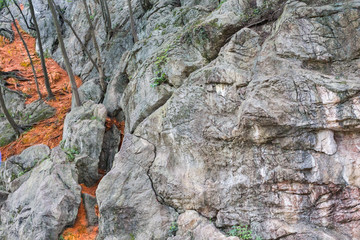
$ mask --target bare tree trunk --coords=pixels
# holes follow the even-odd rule
[[[99,72],[99,69],[97,65],[92,57],[90,53],[87,49],[86,47],[76,32],[72,25],[70,21],[65,18],[61,12],[61,10],[60,8],[56,6],[56,9],[59,15],[63,20],[69,26],[73,33],[75,37],[76,37],[82,48],[82,49],[88,57],[98,72]]]
[[[99,71],[100,84],[103,91],[105,91],[105,84],[103,66],[100,50],[100,49],[97,42],[95,34],[94,26],[93,26],[88,7],[86,3],[86,0],[82,0],[84,5],[86,14],[87,20],[90,26],[90,31],[92,38],[93,43],[97,54],[97,63]]]
[[[29,6],[32,17],[33,18],[37,36],[39,45],[40,56],[42,68],[43,69],[45,85],[47,90],[48,96],[47,98],[49,99],[53,99],[54,98],[54,94],[52,92],[50,85],[48,74],[46,66],[42,44],[39,28],[37,22],[33,5],[32,0],[28,0],[29,4]]]
[[[77,87],[75,79],[70,63],[65,47],[60,27],[54,5],[54,2],[51,0],[47,0],[48,4],[50,8],[57,34],[59,43],[62,53],[65,64],[66,70],[70,79],[72,90],[73,95],[75,98],[75,106],[81,106],[81,104]]]
[[[13,15],[8,6],[8,4],[5,0],[4,2],[7,9],[8,10],[11,17],[16,30],[19,35],[22,42],[27,53],[34,76],[35,81],[37,89],[38,95],[39,95],[39,99],[43,98],[42,97],[39,87],[38,81],[37,78],[36,73],[32,59],[26,43],[23,38],[21,32],[20,32],[15,19]]]
[[[111,38],[112,34],[112,25],[111,18],[107,2],[106,0],[100,0],[101,7],[102,11],[103,19],[105,24],[105,28],[107,35],[107,39],[109,40]]]
[[[16,0],[13,0],[14,3],[20,12],[28,29],[32,30],[36,30],[32,27],[30,27],[22,11],[20,6],[19,5]]]
[[[16,123],[8,111],[6,107],[2,91],[2,87],[0,84],[0,105],[3,112],[6,118],[10,124],[11,126],[14,130],[17,136],[21,136],[19,135],[24,132],[24,130],[16,124]]]
[[[127,0],[128,5],[129,9],[129,12],[131,24],[129,25],[131,25],[131,29],[135,44],[137,41],[138,43],[138,38],[135,27],[135,23],[132,10],[131,4],[131,0]]]

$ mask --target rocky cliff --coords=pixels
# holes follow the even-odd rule
[[[79,108],[74,108],[67,118],[64,129],[64,146],[50,150],[37,145],[36,158],[27,152],[9,159],[1,168],[1,180],[4,189],[0,220],[0,239],[56,239],[64,228],[73,223],[80,200],[79,181],[90,185],[97,180],[97,164],[101,163],[101,151],[116,153],[110,143],[119,141],[118,137],[106,137],[104,123],[106,115],[125,121],[126,132],[121,149],[110,163],[102,163],[111,167],[100,183],[96,193],[100,213],[98,239],[140,239],[196,240],[207,239],[236,239],[225,234],[232,226],[247,225],[260,239],[335,239],[360,239],[360,173],[358,169],[360,158],[360,84],[359,80],[360,52],[360,1],[318,1],[306,0],[273,1],[229,0],[220,2],[211,0],[189,1],[132,1],[139,41],[134,43],[131,35],[128,8],[125,0],[108,0],[114,30],[110,37],[106,34],[99,4],[95,1],[89,1],[103,55],[108,85],[106,92],[101,92],[96,79],[97,74],[75,38],[64,22],[63,31],[73,67],[86,83],[82,86],[83,100],[94,100]],[[57,1],[67,18],[71,20],[89,50],[94,53],[81,1]],[[58,61],[62,62],[49,13],[44,0],[35,0],[47,51]],[[69,149],[78,148],[75,159],[69,159]]]

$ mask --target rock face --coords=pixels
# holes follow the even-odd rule
[[[4,189],[8,191],[13,192],[19,188],[21,184],[29,178],[30,174],[30,171],[36,164],[50,157],[50,149],[46,145],[42,145],[37,145],[30,147],[25,150],[19,155],[11,157],[6,161],[0,169],[0,174],[1,184],[4,188]]]
[[[165,239],[171,222],[175,221],[177,213],[172,208],[161,203],[162,199],[158,197],[152,188],[153,183],[148,175],[148,172],[155,158],[155,148],[152,144],[145,140],[129,134],[124,137],[124,141],[121,150],[115,157],[113,169],[104,177],[100,183],[96,193],[100,211],[101,213],[98,239],[131,239],[131,235],[139,239]]]
[[[39,145],[26,150],[21,155],[12,157],[5,163],[5,171],[9,171],[6,165],[10,163],[22,168],[32,168],[27,179],[22,182],[13,192],[9,194],[6,201],[2,203],[0,211],[0,239],[41,239],[45,240],[52,239],[57,240],[60,234],[65,227],[73,224],[77,215],[77,210],[81,200],[80,191],[80,187],[77,183],[77,174],[74,164],[70,163],[67,156],[61,149],[57,148],[53,149],[50,157],[50,151],[45,145]],[[6,181],[3,174],[0,179]],[[22,176],[14,176],[18,179]],[[0,170],[4,170],[3,165]]]
[[[108,89],[104,96],[104,105],[87,102],[84,107],[76,108],[67,116],[64,129],[64,150],[78,149],[74,159],[78,168],[80,181],[90,185],[96,181],[100,154],[103,148],[102,164],[108,160],[107,154],[115,149],[118,139],[115,133],[104,140],[104,124],[107,112],[112,117],[125,118],[127,133],[120,151],[115,157],[112,168],[99,184],[97,197],[100,213],[98,239],[172,239],[236,239],[225,234],[232,226],[247,225],[255,235],[267,240],[360,239],[360,173],[358,169],[360,158],[360,98],[359,66],[360,46],[360,1],[326,1],[298,0],[280,1],[230,0],[218,2],[209,0],[191,1],[132,1],[139,41],[134,44],[130,33],[128,10],[126,0],[109,0],[114,32],[106,35],[101,14],[94,14],[94,21],[105,61]],[[76,73],[89,82],[84,88],[87,98],[101,101],[103,95],[90,79],[96,78],[96,72],[82,52],[81,48],[64,24],[63,31],[69,48],[73,49],[70,58]],[[72,20],[89,50],[94,54],[85,19],[81,1],[58,1],[66,17]],[[13,212],[19,202],[14,196],[33,178],[34,172],[51,164],[51,159],[34,168],[19,187],[3,189],[11,192],[2,209],[1,226],[11,226],[4,234],[13,234],[20,229],[11,224],[9,212]],[[45,45],[56,59],[61,61],[46,7],[43,0],[36,0],[36,4],[46,40]],[[90,8],[93,13],[101,12],[99,4],[91,1]],[[18,172],[17,165],[9,166],[9,171]],[[55,234],[64,225],[56,222]],[[108,147],[101,148],[104,141]]]
[[[100,157],[99,168],[103,170],[110,171],[113,165],[114,158],[116,153],[118,152],[121,139],[121,133],[115,125],[113,125],[110,130],[106,131],[104,137],[103,148]]]
[[[105,126],[104,126],[107,113],[103,104],[96,104],[89,100],[80,107],[73,108],[71,112],[65,117],[63,136],[62,148],[67,152],[73,155],[79,174],[79,183],[85,183],[87,187],[93,185],[99,179],[98,170],[99,161],[105,130]]]
[[[166,39],[152,56],[145,44],[124,55],[122,66],[125,74],[131,77],[123,93],[120,108],[125,114],[127,132],[153,146],[155,152],[153,161],[146,172],[153,185],[146,188],[166,205],[185,215],[194,210],[202,216],[214,220],[214,224],[201,224],[197,227],[181,228],[178,239],[185,239],[192,234],[196,235],[195,239],[209,239],[206,229],[215,227],[225,231],[232,226],[249,225],[253,232],[264,239],[360,239],[358,212],[359,174],[357,170],[360,114],[358,73],[360,6],[356,0],[343,3],[324,3],[316,1],[289,1],[283,5],[281,1],[256,6],[250,1],[226,1],[218,9],[214,9],[190,30],[177,36],[173,34],[166,35]],[[130,174],[124,172],[124,164],[130,164],[136,154],[124,154],[139,151],[136,144],[121,150],[115,161],[121,160],[121,166],[117,163],[101,183],[98,190],[101,216],[100,221],[100,240],[117,232],[123,239],[130,239],[128,235],[131,231],[116,230],[114,223],[118,225],[129,223],[148,224],[149,216],[139,219],[135,213],[131,220],[119,217],[128,206],[127,201],[134,200],[143,195],[146,185],[138,183],[142,174],[133,171],[124,183],[122,179]],[[160,68],[168,79],[157,87],[150,87],[155,71]],[[149,205],[143,202],[130,208],[135,211]],[[154,236],[141,237],[134,232],[135,239],[150,239]],[[173,14],[187,5],[170,10]],[[205,221],[202,217],[194,216],[195,221]],[[112,215],[108,209],[119,209]],[[167,60],[162,63],[158,61],[162,56]],[[154,44],[156,37],[152,37],[149,43]],[[135,193],[124,194],[125,189]],[[277,10],[269,14],[275,5]],[[120,181],[116,186],[109,184]],[[165,239],[165,233],[158,239]]]
[[[24,94],[20,92],[14,91],[4,87],[4,100],[6,105],[9,112],[13,117],[16,122],[21,125],[32,125],[42,120],[50,117],[55,114],[55,109],[43,101],[41,100],[36,101],[29,104],[25,104],[26,99]],[[16,138],[15,132],[10,125],[4,115],[0,107],[0,133],[1,131],[0,140],[0,146],[4,146],[12,141]]]

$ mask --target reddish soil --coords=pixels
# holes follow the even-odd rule
[[[61,68],[54,60],[47,58],[46,64],[49,75],[52,90],[55,96],[55,100],[45,101],[57,110],[54,117],[44,120],[33,126],[30,130],[23,134],[15,141],[5,146],[0,148],[4,162],[10,156],[19,154],[26,148],[35,144],[45,144],[52,148],[59,145],[62,138],[64,120],[71,107],[71,86],[66,71]],[[31,81],[19,81],[15,79],[8,79],[7,81],[10,85],[10,89],[21,91],[31,96],[25,101],[28,104],[38,99],[32,69],[21,40],[14,27],[12,28],[15,33],[15,39],[11,44],[7,40],[0,36],[0,71],[10,71],[19,70],[22,76]],[[77,218],[73,227],[66,229],[62,235],[65,240],[94,240],[98,232],[98,226],[89,227],[87,222],[85,208],[82,200],[81,203]],[[40,90],[44,100],[47,94],[44,82],[44,76],[42,71],[40,59],[35,52],[35,39],[23,31],[21,32],[27,44],[34,63],[40,87]],[[124,122],[120,123],[114,119],[107,118],[106,121],[106,129],[109,130],[112,125],[116,125],[120,130],[122,135],[121,142],[122,142],[124,131]],[[89,188],[81,183],[82,193],[87,193],[94,196],[99,182]],[[81,79],[76,76],[77,85],[81,86]],[[95,210],[98,216],[100,214],[96,205]],[[102,176],[106,173],[100,170],[99,172]]]
[[[35,144],[45,144],[52,148],[58,145],[62,139],[63,125],[66,113],[70,112],[71,104],[71,88],[67,74],[54,60],[47,58],[46,64],[50,79],[51,88],[55,96],[55,100],[45,101],[57,110],[54,117],[44,120],[33,126],[30,130],[23,134],[15,141],[5,146],[0,148],[4,161],[10,156],[21,153],[24,149]],[[32,69],[19,35],[16,33],[14,42],[10,43],[5,39],[0,36],[0,71],[10,71],[19,70],[22,76],[31,81],[19,81],[15,79],[9,79],[6,81],[10,84],[9,88],[23,92],[31,96],[25,101],[28,104],[38,99]],[[63,234],[64,239],[69,240],[95,240],[98,231],[98,227],[88,227],[85,210],[83,202],[81,203],[76,221],[73,227],[66,229]],[[35,39],[23,31],[21,32],[27,44],[34,63],[41,90],[44,100],[47,95],[40,59],[35,52]],[[98,183],[90,188],[82,185],[82,192],[90,194],[94,196]],[[81,80],[77,77],[77,85],[80,86]],[[113,120],[108,119],[109,124]],[[14,27],[12,31],[16,32]]]
[[[58,145],[62,139],[63,124],[66,113],[70,112],[71,102],[71,86],[66,71],[61,68],[54,60],[47,58],[46,64],[49,75],[52,90],[55,96],[55,100],[45,101],[50,105],[56,109],[56,114],[51,118],[41,121],[28,131],[20,136],[17,140],[5,146],[0,148],[3,157],[3,161],[10,156],[18,154],[28,147],[35,144],[45,144],[52,148]],[[8,43],[4,38],[0,38],[0,71],[10,71],[19,70],[22,76],[31,81],[19,81],[15,79],[8,79],[7,82],[12,85],[7,86],[14,90],[18,90],[30,95],[31,97],[26,100],[27,104],[32,102],[38,99],[33,74],[30,63],[20,38],[16,32],[13,43]],[[27,44],[34,63],[40,87],[44,100],[47,95],[40,59],[35,52],[35,39],[29,35],[22,31],[22,34]],[[81,79],[76,76],[77,85],[81,86]],[[17,30],[13,27],[14,33]]]
[[[65,240],[95,240],[98,232],[98,226],[86,226],[88,225],[86,217],[86,213],[83,201],[82,199],[81,202],[78,212],[78,213],[74,226],[65,230],[62,235]],[[86,193],[91,195],[95,197],[96,196],[95,194],[98,184],[100,181],[99,179],[98,183],[91,187],[87,187],[83,184],[80,184],[82,188],[82,193]],[[95,210],[97,214],[98,212],[98,207],[96,206]]]

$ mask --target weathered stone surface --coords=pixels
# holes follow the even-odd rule
[[[161,199],[158,199],[152,188],[152,182],[148,175],[148,171],[155,157],[155,151],[154,146],[144,139],[138,138],[132,135],[126,135],[121,150],[115,157],[114,165],[112,169],[101,181],[96,192],[101,217],[99,224],[99,232],[98,239],[130,239],[132,234],[137,239],[165,239],[171,222],[175,221],[176,213],[172,208],[160,203]]]
[[[43,101],[36,101],[26,105],[25,102],[26,98],[25,98],[24,94],[3,87],[4,91],[4,100],[7,108],[9,112],[16,122],[20,125],[31,125],[36,123],[42,120],[50,117],[55,114],[55,109]],[[0,107],[0,133],[1,131],[0,140],[0,146],[3,146],[16,139],[16,134],[2,112]]]
[[[50,149],[46,145],[40,144],[41,145],[36,145],[28,148],[23,151],[20,155],[13,156],[8,159],[1,165],[0,172],[0,182],[4,187],[7,191],[13,192],[18,189],[21,185],[23,183],[30,177],[30,173],[28,173],[35,165],[44,160],[50,157]]]
[[[29,172],[30,176],[17,190],[10,194],[0,210],[0,239],[51,239],[56,240],[65,227],[73,224],[75,220],[81,199],[80,195],[81,189],[77,182],[77,176],[75,166],[69,162],[66,156],[63,158],[54,153],[51,158],[41,162]],[[61,162],[52,161],[54,159],[59,159],[62,158]]]
[[[12,127],[11,126],[5,118],[0,118],[1,119],[0,124],[0,133],[1,131],[0,140],[0,146],[4,146],[11,142],[12,141],[16,139],[16,134]]]
[[[10,193],[2,190],[0,190],[0,209],[3,204],[3,202],[5,202],[8,197],[9,194]]]
[[[42,120],[52,117],[55,113],[56,110],[52,107],[41,100],[40,101],[38,100],[27,105],[23,111],[21,111],[21,120],[20,122],[24,124],[34,124]]]
[[[96,198],[88,194],[84,193],[82,196],[84,202],[84,206],[86,211],[86,216],[88,224],[88,226],[93,226],[98,224],[98,218],[95,212],[95,207],[97,204]]]
[[[168,204],[180,212],[194,210],[209,218],[216,218],[215,227],[226,228],[239,224],[250,225],[255,233],[265,239],[355,239],[360,237],[356,224],[360,221],[355,214],[345,214],[342,209],[349,208],[353,213],[357,212],[358,174],[356,170],[359,120],[358,92],[360,86],[356,80],[358,73],[353,67],[358,64],[357,55],[359,48],[357,40],[357,23],[349,24],[348,19],[359,19],[360,10],[356,1],[341,4],[316,7],[293,1],[285,6],[284,12],[275,23],[267,26],[269,35],[261,36],[261,30],[244,28],[237,32],[221,50],[215,60],[191,74],[166,102],[138,125],[134,125],[134,134],[152,143],[156,148],[155,159],[149,170],[155,192]],[[128,120],[134,117],[124,104],[123,109]],[[341,65],[341,61],[351,62]],[[135,88],[133,92],[142,91]]]
[[[249,225],[253,232],[265,239],[359,239],[359,195],[360,103],[359,98],[360,6],[358,1],[314,1],[310,0],[296,1],[229,0],[224,1],[152,1],[145,7],[140,6],[144,1],[132,1],[139,41],[134,45],[130,31],[127,1],[110,0],[111,17],[116,30],[110,37],[105,34],[101,14],[95,14],[94,20],[105,62],[106,75],[111,80],[103,101],[111,116],[125,114],[127,135],[123,147],[115,158],[114,166],[101,182],[97,193],[101,215],[99,223],[99,239],[166,239],[172,222],[176,221],[176,211],[181,214],[178,219],[179,230],[173,239],[227,239],[221,231],[236,225]],[[72,148],[75,140],[84,146],[79,151],[97,162],[104,138],[100,125],[90,121],[95,114],[89,105],[90,110],[78,109],[69,114],[64,135],[67,148]],[[70,58],[76,73],[86,80],[96,77],[96,73],[67,27],[63,25],[64,38],[71,49]],[[59,5],[78,30],[93,55],[94,51],[88,32],[81,1],[59,1]],[[36,4],[41,16],[46,49],[61,63],[60,54],[43,0],[38,0]],[[150,86],[158,76],[164,76],[163,83],[155,87]],[[100,12],[99,4],[89,2],[92,12]],[[91,172],[95,173],[95,165],[91,162]],[[214,224],[205,219],[214,219]]]
[[[89,100],[80,107],[73,108],[71,112],[65,117],[63,136],[63,144],[62,146],[65,151],[76,153],[77,157],[75,158],[76,166],[78,167],[80,183],[84,182],[88,186],[93,185],[98,179],[98,166],[105,130],[105,121],[107,114],[104,105],[100,104],[96,104]]]
[[[74,160],[76,167],[78,170],[78,175],[79,183],[83,183],[87,186],[89,187],[93,185],[98,181],[100,177],[98,173],[98,170],[99,160],[94,159],[90,157],[87,155],[77,155]]]
[[[196,211],[189,210],[180,215],[177,222],[178,230],[175,237],[167,238],[170,240],[189,240],[193,239],[202,240],[239,240],[239,237],[228,237],[223,233],[219,231],[211,221],[199,215]]]
[[[115,125],[113,125],[110,130],[106,131],[104,137],[103,148],[100,157],[99,168],[107,171],[107,172],[111,170],[113,163],[115,155],[119,150],[119,147],[121,138],[121,134],[120,132]]]
[[[91,79],[93,80],[89,80],[81,85],[78,89],[79,93],[80,100],[83,104],[84,103],[88,101],[92,101],[97,104],[102,100],[103,96],[103,92],[100,85],[99,80],[95,79]],[[75,100],[76,99],[72,98],[72,108],[76,107],[75,106]]]
[[[120,103],[123,93],[123,92],[126,87],[128,83],[128,81],[127,76],[120,72],[117,72],[108,85],[104,101],[104,104],[110,116],[115,117],[121,110]]]

